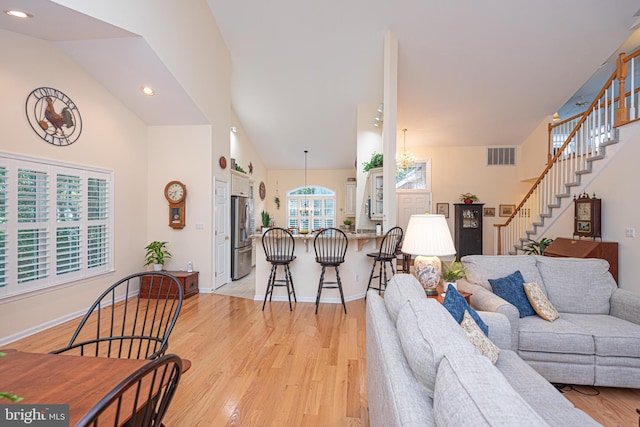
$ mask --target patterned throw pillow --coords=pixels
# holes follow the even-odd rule
[[[491,360],[491,362],[495,365],[500,354],[500,350],[482,331],[470,315],[468,311],[465,311],[461,325],[470,342],[478,351]]]
[[[518,309],[520,318],[536,315],[535,311],[531,305],[524,290],[524,278],[519,270],[508,276],[497,279],[488,279],[493,289],[493,293],[515,306]]]
[[[545,320],[552,322],[560,317],[557,311],[550,302],[538,284],[534,282],[524,284],[524,289],[528,299],[537,314]]]

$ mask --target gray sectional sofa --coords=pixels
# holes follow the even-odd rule
[[[383,298],[373,291],[368,291],[366,322],[368,401],[370,426],[535,426],[555,425],[584,427],[599,424],[574,406],[548,382],[511,350],[511,326],[505,316],[499,313],[478,312],[489,328],[489,338],[502,349],[495,365],[475,349],[461,328],[445,308],[434,299],[427,299],[421,286],[413,276],[397,273],[390,281]]]
[[[608,262],[598,259],[555,258],[540,256],[491,256],[473,255],[465,257],[461,260],[467,271],[466,279],[458,280],[458,288],[472,293],[471,305],[477,309],[505,314],[510,323],[512,347],[516,350],[519,356],[550,382],[585,385],[640,388],[640,295],[618,288],[608,269]],[[537,282],[561,317],[550,323],[536,315],[520,318],[516,307],[493,293],[489,280],[504,277],[517,271],[521,272],[525,282]]]

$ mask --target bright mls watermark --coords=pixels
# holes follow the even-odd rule
[[[54,427],[69,427],[69,405],[65,404],[39,405],[19,404],[0,404],[0,426],[19,426]]]

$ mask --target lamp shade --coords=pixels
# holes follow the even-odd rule
[[[404,237],[404,241],[402,247],[402,252],[414,255],[437,256],[447,256],[456,254],[456,250],[444,215],[429,214],[425,215],[411,215]]]

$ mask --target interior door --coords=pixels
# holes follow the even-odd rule
[[[229,195],[228,182],[220,180],[216,177],[215,184],[215,201],[214,220],[215,228],[214,232],[215,236],[214,240],[215,250],[214,287],[216,289],[230,281],[230,210],[230,200]]]
[[[398,191],[396,194],[397,206],[397,225],[401,227],[405,233],[406,231],[410,216],[414,214],[424,214],[430,210],[431,204],[431,193],[427,191],[422,192],[402,192]]]

